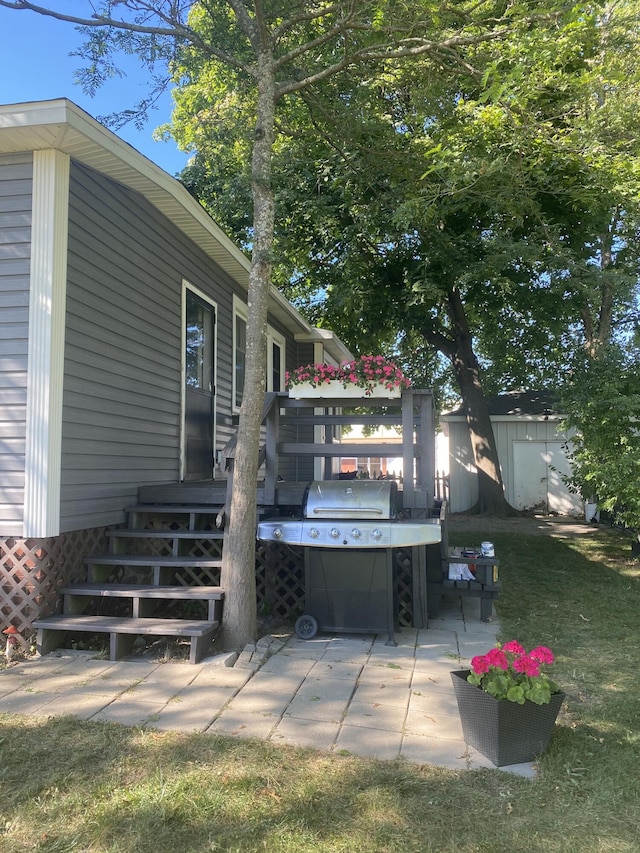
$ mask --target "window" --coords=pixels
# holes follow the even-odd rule
[[[245,318],[239,314],[235,314],[234,328],[234,407],[239,408],[241,404],[244,390],[246,361],[246,330],[247,324]]]
[[[233,357],[233,403],[235,409],[239,409],[241,404],[245,385],[246,365],[246,354],[247,306],[234,296]],[[285,338],[269,326],[267,330],[267,371],[265,387],[269,391],[279,391],[284,390],[285,356]]]
[[[284,390],[285,354],[285,341],[283,337],[270,328],[268,328],[267,337],[267,350],[268,354],[267,363],[267,391],[280,391]]]

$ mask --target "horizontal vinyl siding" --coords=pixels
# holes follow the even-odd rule
[[[201,291],[217,305],[216,426],[216,449],[221,449],[235,429],[231,415],[232,295],[236,285],[143,198],[84,167],[72,163],[63,420],[61,519],[62,532],[121,521],[124,508],[135,499],[140,485],[178,481],[181,433],[181,292],[183,279]]]
[[[32,190],[32,159],[30,155],[2,155],[0,159],[0,536],[20,535],[22,530],[24,491],[29,300]]]

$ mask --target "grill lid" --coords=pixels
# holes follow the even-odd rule
[[[397,495],[397,483],[392,480],[339,480],[337,481],[314,481],[307,488],[303,502],[302,512],[304,517],[319,519],[323,518],[392,519],[396,517]]]

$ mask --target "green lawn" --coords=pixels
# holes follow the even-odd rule
[[[537,536],[492,536],[501,560],[502,596],[497,605],[505,639],[515,638],[527,645],[548,644],[558,656],[555,676],[567,693],[567,702],[537,779],[530,780],[497,771],[454,772],[434,767],[372,761],[202,735],[165,734],[61,719],[0,718],[0,852],[5,853],[90,851],[94,853],[195,853],[199,851],[270,851],[274,853],[357,853],[364,851],[463,853],[479,851],[578,853],[640,851],[640,697],[638,667],[640,656],[640,565],[631,559],[629,540],[604,529],[589,538],[560,540]]]

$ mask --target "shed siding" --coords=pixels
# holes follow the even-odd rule
[[[32,189],[32,159],[30,155],[4,155],[0,157],[0,536],[20,535],[22,530],[24,494],[29,300]]]
[[[565,439],[565,434],[556,432],[556,423],[551,420],[547,421],[502,421],[494,424],[494,429],[504,481],[506,499],[512,506],[516,506],[516,496],[515,475],[513,461],[513,442],[518,441],[561,441]]]
[[[508,503],[515,506],[516,498],[515,475],[513,463],[513,445],[515,441],[566,441],[566,434],[557,430],[557,422],[552,421],[517,419],[493,420],[493,427],[505,490],[505,496]],[[449,439],[449,463],[450,509],[452,513],[465,511],[473,506],[477,499],[478,492],[476,471],[466,422],[449,421],[448,425]]]

